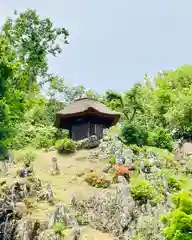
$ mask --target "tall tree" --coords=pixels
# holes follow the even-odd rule
[[[14,53],[14,63],[17,63],[16,67],[12,81],[13,86],[19,89],[27,91],[31,90],[33,84],[39,83],[42,84],[51,80],[51,76],[48,72],[48,55],[56,56],[62,52],[62,44],[68,44],[68,31],[64,28],[55,28],[53,24],[49,18],[40,19],[42,18],[37,14],[35,10],[29,9],[22,13],[18,13],[15,11],[13,18],[8,18],[3,26],[2,30],[1,35],[7,38],[10,43],[10,47]]]
[[[18,13],[15,11],[13,18],[8,18],[4,24],[1,32],[0,33],[0,53],[1,51],[0,60],[0,147],[4,146],[7,141],[9,133],[13,132],[15,124],[23,118],[25,110],[28,110],[31,104],[29,103],[37,103],[42,102],[34,100],[39,96],[41,86],[46,83],[50,83],[54,79],[53,75],[48,72],[48,55],[56,56],[61,53],[63,45],[68,43],[68,31],[64,28],[55,28],[49,18],[42,18],[33,10],[29,9],[22,13]]]

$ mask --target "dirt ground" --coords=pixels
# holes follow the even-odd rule
[[[101,172],[103,167],[106,163],[106,160],[100,159],[89,159],[88,156],[91,152],[83,150],[71,155],[63,156],[58,155],[56,152],[38,152],[37,157],[33,164],[35,175],[40,178],[45,187],[49,182],[51,184],[54,195],[55,200],[57,203],[62,202],[69,204],[71,200],[72,196],[76,195],[79,198],[87,198],[91,194],[96,194],[100,191],[107,191],[91,187],[86,183],[84,181],[84,176],[79,177],[78,174],[87,171],[92,168],[94,171]],[[115,239],[107,234],[102,233],[89,227],[84,227],[82,230],[82,238],[80,239],[87,240],[110,240]],[[53,211],[54,207],[52,207],[48,204],[44,202],[39,203],[35,203],[35,207],[32,211],[32,218],[41,220],[46,219],[49,212]],[[60,171],[60,174],[55,176],[50,173],[52,165],[52,157],[54,156],[57,158]],[[15,173],[15,169],[11,169],[9,176],[5,178],[9,181],[13,181],[13,178],[11,178]]]

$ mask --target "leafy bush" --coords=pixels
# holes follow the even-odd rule
[[[65,138],[65,139],[60,140],[56,141],[55,146],[59,154],[60,153],[71,153],[75,152],[76,146],[74,142],[75,141],[73,141],[70,139]]]
[[[147,145],[147,142],[148,134],[145,128],[139,124],[127,123],[122,127],[122,131],[121,134],[123,138],[127,144],[137,144],[138,146]]]
[[[174,204],[173,210],[167,214],[168,215],[162,217],[162,222],[164,223],[165,227],[163,231],[163,235],[164,235],[166,240],[191,240],[192,238],[192,194],[188,192],[184,192],[177,194],[173,195],[172,199]]]
[[[158,128],[156,127],[153,131],[149,131],[147,143],[150,146],[156,147],[164,149],[168,149],[171,152],[173,148],[173,140],[171,136],[166,130],[162,128]]]
[[[151,200],[154,196],[154,190],[151,184],[146,180],[139,178],[132,178],[131,180],[130,187],[132,196],[135,201],[139,201],[146,204],[147,200]]]
[[[116,157],[114,155],[110,155],[108,159],[109,164],[114,165],[116,162]]]
[[[56,138],[57,129],[54,127],[50,126],[46,126],[38,124],[39,125],[33,125],[29,123],[25,122],[26,123],[21,123],[16,126],[17,130],[15,136],[12,141],[12,149],[20,149],[27,146],[31,145],[37,148],[45,148],[53,146],[55,144]]]
[[[110,185],[111,184],[109,180],[105,179],[104,178],[99,176],[95,173],[91,173],[87,174],[87,175],[84,180],[86,181],[84,182],[87,182],[90,186],[100,188],[108,188]]]
[[[38,128],[38,132],[36,136],[33,141],[33,146],[35,146],[37,148],[47,148],[53,146],[56,140],[55,138],[57,130],[55,127],[49,126],[45,126],[47,127],[40,127]]]
[[[181,181],[177,179],[177,178],[173,176],[169,176],[167,179],[168,183],[168,185],[173,191],[177,191],[181,190],[182,185]]]
[[[173,145],[173,140],[170,133],[165,129],[164,128],[156,127],[152,130],[154,131],[149,131],[146,126],[138,124],[130,123],[132,124],[126,124],[123,126],[121,134],[123,138],[127,144],[135,144],[138,146],[144,146],[144,145],[156,147],[164,149],[169,149],[167,150],[172,151]]]
[[[61,222],[56,222],[53,227],[54,232],[60,236],[64,236],[64,232],[66,228],[64,224]]]
[[[25,148],[27,149],[23,149],[16,151],[14,155],[15,155],[15,158],[17,162],[32,162],[34,161],[36,157],[36,153],[35,149],[31,148]]]

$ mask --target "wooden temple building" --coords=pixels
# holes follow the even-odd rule
[[[64,109],[60,111],[56,114],[56,127],[64,129],[68,129],[70,133],[70,138],[73,140],[81,140],[89,137],[95,134],[99,140],[103,137],[103,129],[108,128],[116,124],[120,118],[120,114],[111,110],[101,103],[92,99],[88,98],[81,98],[76,100],[70,104]]]

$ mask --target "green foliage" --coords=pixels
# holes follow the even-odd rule
[[[166,240],[190,240],[192,237],[192,194],[188,192],[184,192],[177,194],[173,195],[172,199],[174,204],[172,211],[167,214],[168,215],[162,217],[162,220],[165,226],[163,233],[165,237]]]
[[[108,180],[102,177],[98,176],[98,174],[97,174],[93,172],[94,173],[88,173],[84,180],[86,181],[84,182],[87,182],[90,186],[100,188],[108,188],[111,184],[112,183]]]
[[[64,232],[66,229],[65,225],[61,222],[56,222],[53,227],[53,231],[60,236],[64,236]]]
[[[20,123],[18,124],[17,125],[16,134],[14,138],[12,140],[12,148],[15,149],[20,149],[24,147],[26,147],[30,145],[33,146],[37,148],[47,148],[53,146],[56,140],[56,135],[57,129],[54,127],[50,126],[46,126],[38,124],[39,125],[34,125],[27,123]]]
[[[143,112],[142,99],[142,85],[137,83],[138,84],[134,84],[132,88],[128,90],[123,94],[116,92],[110,90],[106,91],[106,101],[104,101],[107,105],[113,109],[123,113],[122,119],[124,119],[128,121],[130,123],[133,121],[136,115],[137,114]]]
[[[48,83],[50,85],[51,81],[56,79],[48,73],[48,63],[47,57],[50,53],[55,56],[59,54],[62,50],[58,43],[58,37],[65,44],[67,43],[68,31],[64,28],[54,28],[52,23],[49,18],[43,19],[33,10],[29,9],[22,13],[15,13],[13,18],[8,18],[4,24],[0,33],[0,50],[1,54],[0,59],[0,151],[3,152],[5,148],[10,147],[17,137],[18,131],[15,125],[25,122],[24,115],[26,110],[33,113],[30,120],[30,124],[39,123],[46,124],[45,119],[45,111],[42,111],[42,106],[40,106],[37,99],[43,99],[40,95],[40,89],[44,83]],[[16,146],[20,148],[17,143],[21,140],[17,140]],[[53,119],[53,116],[49,116],[51,117],[47,119]],[[28,141],[22,145],[27,145]],[[40,146],[42,142],[40,139]]]
[[[156,147],[164,149],[168,149],[171,152],[173,148],[173,140],[170,134],[170,133],[163,128],[159,127],[156,127],[153,131],[149,131],[148,136],[147,145],[150,146]]]
[[[110,155],[108,159],[109,164],[114,165],[116,162],[116,157],[114,155]]]
[[[55,146],[59,154],[60,153],[71,153],[75,152],[76,148],[76,146],[74,142],[70,139],[64,138],[66,139],[63,139],[56,141]]]
[[[148,134],[146,130],[142,125],[130,123],[126,123],[122,128],[122,136],[126,143],[129,144],[137,144],[138,146],[147,145],[147,142]]]
[[[154,195],[154,190],[152,185],[146,180],[142,179],[138,177],[139,178],[131,178],[130,185],[131,192],[132,196],[135,201],[140,201],[142,203],[146,203],[148,199],[149,200],[153,199]]]
[[[178,191],[181,190],[182,184],[182,182],[175,177],[173,176],[169,176],[167,179],[169,187],[174,191]]]
[[[15,59],[19,64],[19,68],[24,70],[25,74],[28,74],[25,78],[25,82],[15,78],[15,83],[20,89],[28,91],[32,89],[32,85],[37,82],[37,76],[44,77],[48,77],[47,72],[48,68],[47,59],[47,55],[50,54],[56,57],[62,50],[60,46],[57,42],[59,38],[64,44],[68,43],[67,38],[69,34],[65,28],[54,28],[52,23],[49,18],[41,19],[35,10],[29,9],[22,13],[15,12],[14,16],[6,21],[3,26],[2,32],[1,34],[7,38],[10,43],[12,51],[15,51]],[[22,74],[22,70],[19,74],[18,75]]]
[[[48,127],[41,127],[39,128],[36,136],[33,141],[33,145],[37,148],[47,148],[53,146],[56,140],[56,134],[57,130],[56,128],[51,126],[46,126]]]
[[[37,155],[35,149],[33,148],[28,147],[28,148],[17,150],[19,151],[15,151],[14,156],[15,154],[15,158],[17,162],[33,162],[35,159]]]
[[[167,149],[172,152],[173,140],[169,132],[163,128],[161,127],[156,127],[152,130],[148,130],[147,127],[137,123],[127,123],[123,125],[122,129],[121,134],[123,138],[127,144],[135,144],[139,146],[144,146],[144,145],[156,147],[164,149]]]

